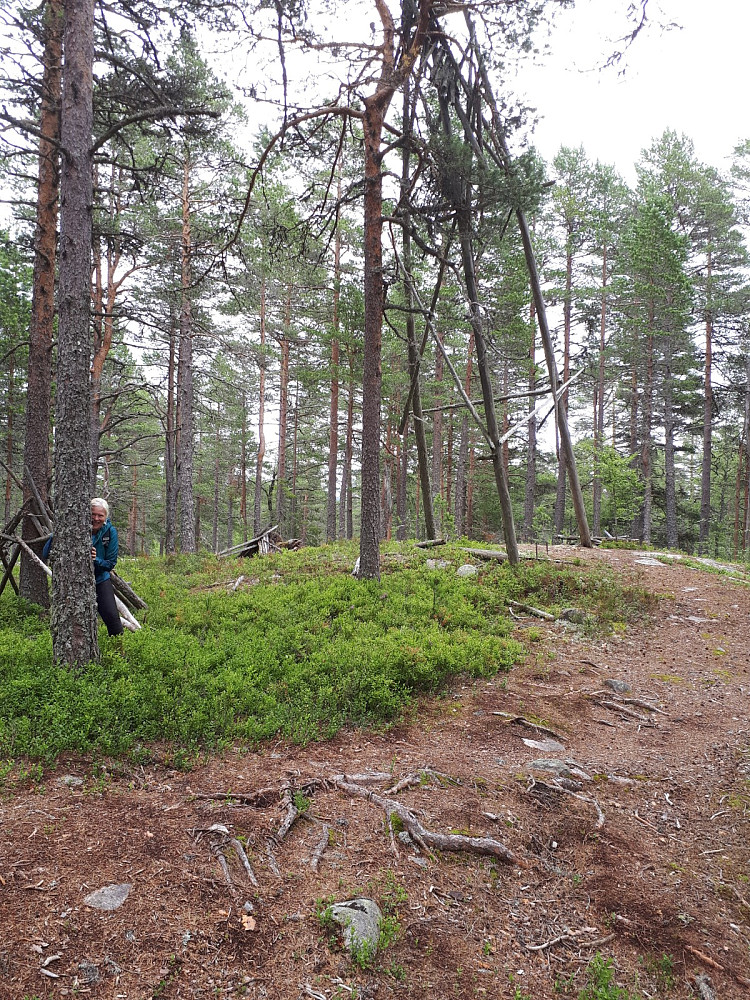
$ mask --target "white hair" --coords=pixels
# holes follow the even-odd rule
[[[109,516],[109,507],[108,503],[105,499],[100,497],[96,497],[91,499],[90,507],[94,508],[95,507],[103,510],[108,518]]]

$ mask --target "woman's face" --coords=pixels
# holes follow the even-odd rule
[[[102,508],[93,506],[91,508],[91,521],[92,531],[96,532],[102,527],[106,520],[106,513]]]

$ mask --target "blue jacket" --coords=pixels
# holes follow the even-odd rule
[[[110,571],[114,569],[118,557],[119,547],[117,530],[108,518],[96,534],[92,534],[91,544],[96,550],[96,556],[93,561],[95,580],[97,584],[110,578]],[[44,546],[42,553],[43,560],[47,563],[52,543],[54,537],[50,537]]]

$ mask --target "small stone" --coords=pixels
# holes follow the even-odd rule
[[[466,578],[475,576],[479,573],[477,567],[471,564],[464,564],[457,569],[456,573],[457,577]]]
[[[84,779],[71,775],[66,775],[60,778],[58,783],[71,788],[78,788],[84,785]]]
[[[560,612],[558,616],[558,620],[568,621],[574,624],[583,624],[588,620],[589,616],[583,610],[576,608],[567,608]]]
[[[438,569],[446,569],[450,565],[448,561],[443,560],[428,559],[426,562],[426,567],[431,570]]]
[[[382,918],[382,913],[376,902],[367,898],[362,897],[330,906],[326,912],[330,918],[342,927],[344,943],[351,953],[357,953],[364,949],[373,955],[376,951],[380,934],[380,925]]]
[[[606,678],[603,682],[604,686],[617,693],[625,694],[631,691],[630,685],[623,681],[613,678]]]
[[[132,888],[132,884],[128,883],[106,886],[91,893],[84,898],[84,903],[93,908],[105,911],[112,911],[118,909],[126,900]]]

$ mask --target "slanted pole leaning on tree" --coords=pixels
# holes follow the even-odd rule
[[[540,283],[528,225],[523,208],[517,207],[516,215],[522,238],[542,342],[550,376],[551,387],[556,399],[559,379],[546,317],[546,309]],[[593,547],[570,435],[564,408],[558,405],[557,410],[559,431],[569,477],[571,490],[579,531],[581,544],[586,547]],[[505,170],[510,170],[511,163],[510,156],[481,51],[477,43],[475,29],[469,13],[465,11],[465,18],[478,64],[486,99],[490,105],[492,117],[493,137],[498,146]]]

